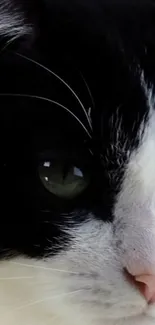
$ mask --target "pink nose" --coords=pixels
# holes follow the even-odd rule
[[[147,303],[151,304],[155,303],[155,275],[148,274],[144,274],[135,276],[133,276],[129,273],[127,271],[127,276],[129,280],[132,284],[135,284],[140,291],[142,295],[143,295],[147,302]]]
[[[142,294],[145,298],[148,303],[155,303],[155,275],[143,274],[145,275],[140,275],[135,277],[135,281],[140,284],[139,288]]]

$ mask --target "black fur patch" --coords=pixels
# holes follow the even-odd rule
[[[19,1],[13,0],[7,8],[9,15],[12,19],[12,28],[14,28],[13,18],[17,10],[24,18],[22,26],[31,26],[30,32],[13,39],[9,29],[7,34],[1,30],[0,77],[0,89],[1,125],[0,129],[1,141],[1,211],[0,238],[1,254],[18,253],[25,253],[32,256],[41,256],[49,253],[49,240],[53,245],[53,254],[70,240],[64,232],[65,227],[71,227],[75,224],[86,221],[90,212],[105,222],[113,220],[112,211],[116,196],[119,191],[125,167],[129,159],[129,155],[139,143],[138,132],[142,121],[147,119],[148,109],[144,92],[141,85],[141,74],[144,70],[146,79],[149,84],[154,84],[155,48],[154,44],[155,34],[155,10],[154,1],[104,1],[99,0],[79,1]],[[46,190],[40,180],[38,173],[38,167],[43,156],[46,161],[49,153],[53,156],[86,168],[89,173],[91,181],[87,189],[78,198],[71,200],[66,200],[58,198]],[[4,23],[3,6],[0,6],[0,23]],[[68,112],[56,102],[68,108],[77,118]],[[89,115],[89,123],[83,109],[83,105]]]

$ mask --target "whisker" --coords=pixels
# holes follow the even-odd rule
[[[20,36],[21,35],[17,35],[13,36],[10,40],[8,40],[4,46],[4,48],[3,46],[0,52],[0,54],[8,48],[12,43],[16,41],[16,38],[17,40]]]
[[[17,265],[30,268],[41,269],[49,271],[58,272],[66,273],[71,274],[75,274],[79,275],[79,273],[78,272],[74,272],[61,269],[50,268],[38,265],[28,264],[23,263],[15,262],[10,261],[11,264]]]
[[[7,280],[19,280],[28,279],[32,279],[35,277],[26,277],[22,276],[24,277],[12,277],[0,278],[0,281]]]
[[[88,114],[90,121],[92,121],[91,116],[92,109],[93,108],[89,107]]]
[[[17,52],[15,52],[15,54],[35,64],[46,71],[54,76],[64,84],[71,92],[77,100],[79,103],[86,117],[88,123],[91,130],[92,132],[92,124],[90,120],[87,112],[83,104],[78,96],[68,83],[64,80],[58,75],[54,72],[42,64],[24,55]]]
[[[88,92],[90,98],[92,103],[92,106],[95,107],[95,102],[90,89],[86,80],[81,72],[80,73],[80,74],[84,82]],[[89,117],[89,114],[88,115]]]
[[[82,289],[80,290],[78,290],[67,293],[57,295],[48,297],[44,299],[37,300],[33,302],[23,305],[12,310],[11,312],[18,311],[19,311],[28,307],[30,307],[41,303],[55,299],[62,297],[64,297],[76,294],[77,293],[83,291]]]
[[[74,117],[82,127],[90,138],[91,138],[91,136],[88,130],[87,129],[77,116],[69,109],[65,106],[58,102],[45,97],[33,95],[27,94],[18,94],[4,93],[0,93],[0,96],[17,97],[22,97],[36,99],[45,101],[56,105],[64,109]]]

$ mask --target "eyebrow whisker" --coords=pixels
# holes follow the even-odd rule
[[[45,101],[52,104],[56,105],[62,108],[67,112],[73,116],[78,122],[82,127],[90,138],[91,138],[91,135],[87,129],[84,125],[80,120],[72,111],[62,104],[49,98],[44,97],[40,96],[33,95],[27,94],[10,93],[0,93],[0,96],[17,97],[22,97],[35,99]]]
[[[71,92],[77,100],[79,103],[86,117],[88,123],[91,130],[92,132],[92,124],[90,120],[89,116],[83,104],[78,96],[68,83],[61,78],[61,77],[51,70],[42,64],[24,55],[17,52],[15,52],[15,54],[35,64],[46,71],[54,76],[66,86]]]

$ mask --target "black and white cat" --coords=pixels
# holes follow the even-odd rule
[[[0,0],[0,139],[1,167],[0,259],[0,324],[6,325],[155,325],[155,319],[155,87],[155,1],[108,0]]]

